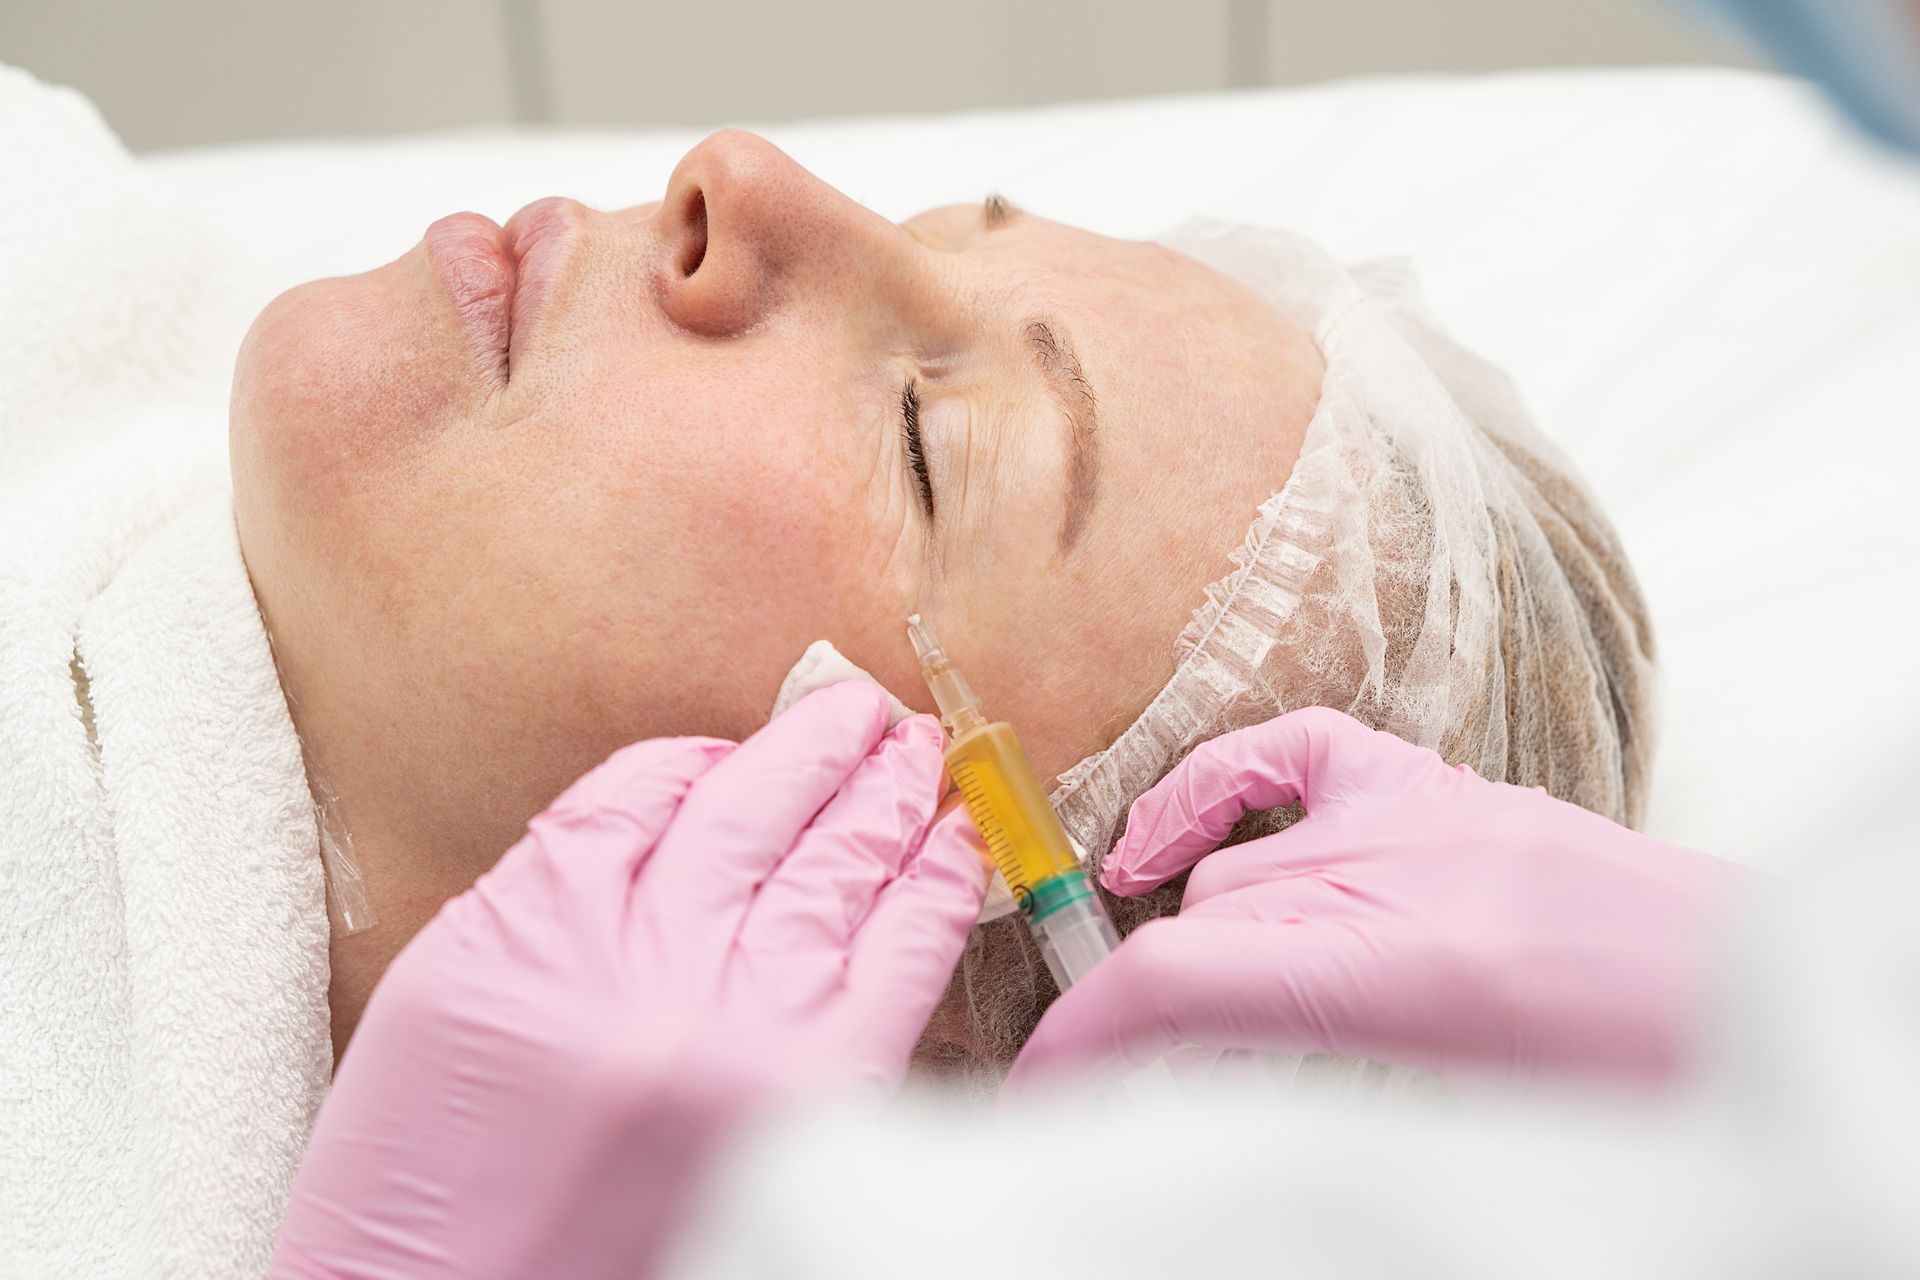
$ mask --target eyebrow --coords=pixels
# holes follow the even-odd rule
[[[1066,435],[1067,479],[1062,521],[1057,541],[1060,553],[1069,552],[1082,530],[1097,497],[1099,439],[1096,395],[1064,329],[1054,320],[1036,317],[1023,323],[1022,337],[1062,414]]]

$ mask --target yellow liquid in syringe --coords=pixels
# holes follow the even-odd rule
[[[992,858],[1022,910],[1028,908],[1033,886],[1063,873],[1080,871],[1078,860],[1017,739],[1006,722],[991,722],[961,732],[944,753],[948,769]]]
[[[1116,932],[1017,738],[1006,723],[987,721],[979,701],[922,618],[916,614],[908,617],[908,635],[951,741],[945,753],[948,770],[991,857],[1008,886],[1057,986],[1064,991],[1110,955],[1118,944]]]

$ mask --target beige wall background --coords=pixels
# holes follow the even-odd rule
[[[1356,74],[1739,60],[1650,0],[950,0],[705,1],[525,0],[0,0],[0,59],[86,91],[132,148],[143,149],[287,136],[364,134],[517,122],[581,125],[716,124],[857,113],[907,113],[1297,83]]]

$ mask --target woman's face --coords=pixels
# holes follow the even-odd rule
[[[472,213],[441,220],[413,250],[375,271],[296,287],[260,315],[239,357],[231,419],[236,508],[245,555],[303,733],[352,761],[382,760],[377,782],[342,762],[428,833],[458,829],[503,850],[528,816],[611,749],[639,737],[693,733],[743,737],[764,720],[781,679],[809,642],[826,637],[915,706],[928,704],[902,630],[908,612],[927,614],[993,714],[1012,720],[1047,775],[1101,746],[1141,708],[1170,670],[1172,641],[1264,497],[1285,481],[1318,393],[1321,365],[1308,337],[1247,291],[1164,247],[1106,239],[987,201],[892,223],[840,195],[760,138],[732,131],[708,138],[679,162],[662,203],[604,214],[565,200],[537,201],[500,228]]]

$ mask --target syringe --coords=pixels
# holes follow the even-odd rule
[[[1119,945],[1117,935],[1033,769],[1008,723],[987,721],[979,701],[918,613],[908,618],[908,634],[951,741],[945,753],[948,770],[994,862],[1007,883],[1058,986],[1064,991]]]

